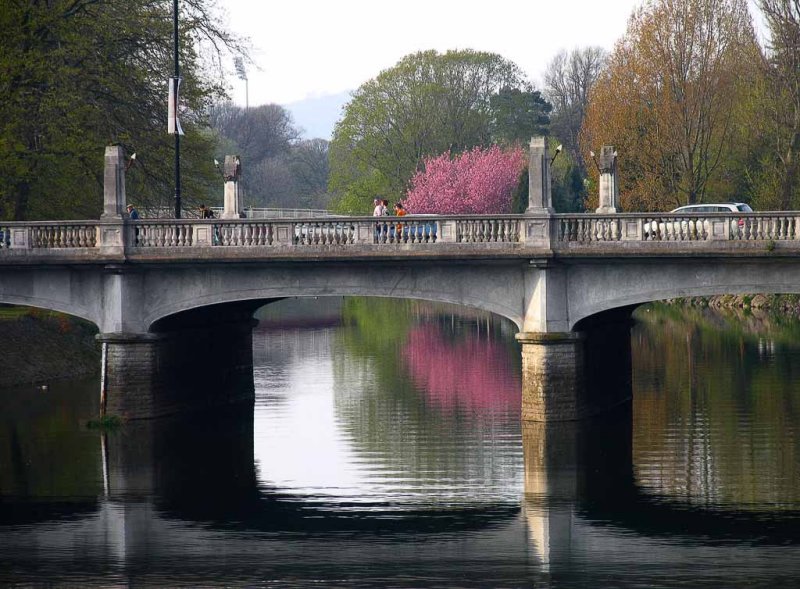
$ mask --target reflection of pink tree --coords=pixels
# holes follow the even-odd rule
[[[495,410],[508,411],[520,411],[521,381],[513,369],[505,347],[492,339],[471,334],[455,342],[447,341],[437,326],[429,324],[415,327],[409,333],[402,351],[403,361],[416,386],[422,390],[431,403],[449,412],[459,409],[489,411]]]

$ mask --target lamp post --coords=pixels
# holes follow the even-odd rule
[[[174,76],[173,91],[175,126],[175,214],[175,219],[181,219],[181,185],[180,162],[180,132],[178,124],[178,92],[180,76],[179,61],[178,1],[179,0],[173,0],[173,24],[174,46]]]
[[[249,109],[249,93],[247,73],[244,65],[242,57],[234,57],[234,64],[236,71],[237,75],[240,79],[245,81],[246,95],[246,109]]]

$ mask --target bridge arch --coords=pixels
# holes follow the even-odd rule
[[[381,262],[354,268],[350,265],[309,268],[243,268],[213,267],[201,274],[190,270],[183,272],[152,270],[147,272],[143,291],[148,299],[142,321],[144,328],[151,330],[174,316],[207,307],[231,304],[258,307],[258,301],[267,302],[285,298],[355,296],[408,299],[447,303],[489,312],[511,320],[518,328],[523,324],[522,299],[523,275],[518,265],[489,265],[484,268],[486,275],[472,276],[462,268],[437,264],[388,264]]]
[[[569,296],[569,325],[571,330],[578,330],[609,312],[625,309],[627,313],[643,304],[677,298],[722,295],[738,295],[759,293],[774,294],[800,294],[800,266],[780,260],[699,259],[674,259],[655,264],[648,262],[622,262],[618,271],[610,272],[608,267],[584,265],[571,268]]]

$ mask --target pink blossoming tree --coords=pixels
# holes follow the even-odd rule
[[[449,151],[437,157],[425,158],[424,169],[419,171],[412,177],[405,204],[407,212],[421,214],[494,214],[511,212],[513,194],[525,165],[525,154],[521,147],[503,149],[496,145],[487,148],[476,147],[452,158]]]

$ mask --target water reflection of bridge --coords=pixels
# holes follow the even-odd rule
[[[194,583],[226,577],[230,579],[280,578],[305,572],[324,580],[372,578],[371,566],[379,563],[385,574],[431,575],[448,561],[486,581],[496,568],[498,586],[507,578],[583,583],[599,578],[611,563],[641,561],[641,567],[631,566],[629,576],[615,579],[617,585],[647,579],[656,566],[703,576],[693,564],[715,556],[717,547],[725,545],[727,559],[735,555],[754,570],[766,570],[744,547],[759,543],[783,544],[787,563],[796,558],[798,514],[787,513],[778,518],[757,514],[685,508],[679,500],[647,496],[635,484],[631,462],[629,414],[600,423],[568,424],[527,424],[523,431],[525,483],[522,502],[408,510],[381,503],[350,505],[280,492],[258,484],[253,458],[253,415],[246,412],[192,423],[181,420],[139,423],[120,434],[102,434],[106,495],[67,507],[58,501],[3,508],[0,553],[15,562],[15,574],[38,579],[63,578],[65,562],[72,575],[97,575],[98,564],[121,582]],[[415,534],[425,534],[426,544],[437,549],[420,551],[411,540]],[[365,557],[364,545],[370,544],[369,557]]]

